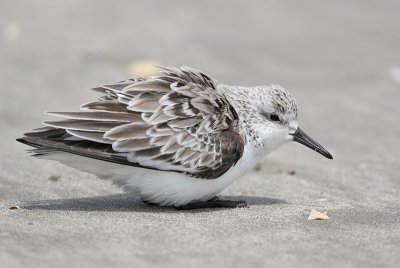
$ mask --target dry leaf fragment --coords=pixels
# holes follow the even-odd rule
[[[256,171],[260,171],[262,168],[261,164],[259,163],[255,165],[254,170]]]
[[[326,212],[320,212],[314,209],[312,209],[309,215],[308,220],[326,220],[330,218],[328,217]]]
[[[3,28],[2,34],[4,39],[8,42],[14,42],[18,40],[21,34],[21,27],[18,23],[14,22],[8,22]]]
[[[57,181],[62,177],[59,175],[51,175],[49,178],[50,181]]]
[[[290,170],[286,173],[289,175],[295,175],[296,174],[295,170]]]
[[[153,59],[142,59],[144,60],[132,61],[132,62],[128,64],[127,69],[128,74],[133,77],[144,77],[156,75],[159,71],[159,70],[156,66],[160,66],[161,64],[159,60]]]

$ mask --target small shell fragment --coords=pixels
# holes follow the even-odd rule
[[[20,207],[16,205],[10,205],[9,208],[11,210],[16,210],[20,209]]]
[[[328,217],[326,212],[320,212],[314,209],[312,209],[309,215],[308,220],[326,220],[330,218]]]

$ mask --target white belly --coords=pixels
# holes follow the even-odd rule
[[[127,190],[129,190],[140,196],[144,200],[163,205],[170,205],[179,206],[187,204],[191,202],[206,201],[215,196],[241,176],[245,172],[241,172],[242,166],[240,162],[222,176],[216,179],[202,179],[189,177],[183,174],[174,172],[164,172],[135,168],[134,174],[126,180],[120,182],[116,179],[115,183],[122,186]]]
[[[250,150],[245,150],[242,158],[230,169],[223,175],[216,179],[201,179],[189,177],[181,173],[160,171],[116,164],[61,152],[56,152],[47,154],[40,157],[57,161],[85,172],[97,175],[99,178],[111,180],[117,185],[122,187],[126,191],[132,192],[143,200],[162,205],[168,205],[179,206],[198,201],[206,201],[215,196],[245,173],[255,165],[256,161]]]

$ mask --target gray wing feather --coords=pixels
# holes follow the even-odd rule
[[[133,79],[99,87],[92,89],[104,95],[97,101],[81,106],[82,112],[58,112],[49,114],[64,118],[64,120],[45,122],[43,123],[57,129],[65,130],[66,134],[57,140],[52,140],[53,147],[66,148],[73,153],[74,148],[80,144],[71,147],[58,145],[57,142],[72,142],[68,136],[99,144],[102,151],[97,154],[109,162],[110,157],[104,157],[104,150],[113,155],[113,162],[118,155],[118,162],[133,165],[148,168],[183,172],[194,177],[211,179],[217,178],[223,174],[239,160],[243,152],[244,142],[237,128],[237,114],[226,98],[218,89],[218,83],[204,74],[188,67],[175,68],[161,67],[163,74],[157,77]],[[92,148],[88,157],[92,157],[96,149]],[[83,154],[85,148],[78,148],[79,154]],[[41,135],[35,133],[35,138]]]

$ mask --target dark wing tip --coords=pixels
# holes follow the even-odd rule
[[[25,142],[24,138],[17,138],[16,141],[23,143]]]
[[[31,141],[30,141],[28,137],[23,137],[21,138],[17,138],[16,141],[17,141],[24,144],[37,148],[40,147],[38,144]]]

